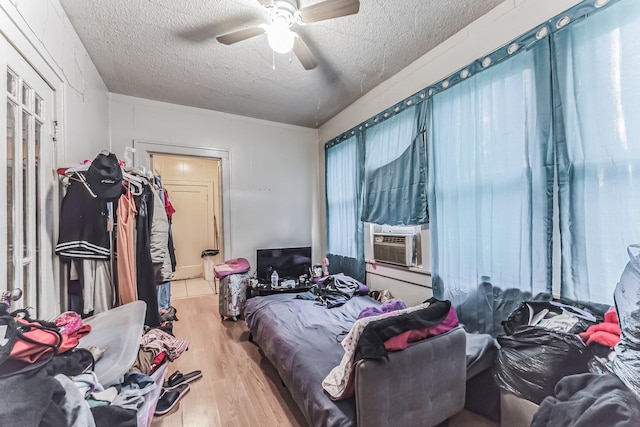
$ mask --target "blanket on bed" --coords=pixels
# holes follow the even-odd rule
[[[340,364],[333,369],[322,382],[323,388],[328,392],[332,399],[337,400],[352,396],[355,390],[354,365],[358,360],[365,358],[382,358],[386,356],[388,349],[395,350],[401,350],[407,347],[409,342],[423,339],[449,331],[458,325],[457,316],[449,301],[441,301],[433,299],[420,305],[376,316],[361,318],[357,320],[341,344],[345,351]],[[409,333],[414,332],[413,338]]]
[[[380,307],[380,303],[367,296],[355,296],[340,307],[331,309],[318,305],[313,301],[295,299],[295,294],[279,294],[262,297],[256,297],[248,299],[245,311],[245,319],[255,342],[261,349],[264,355],[276,369],[310,426],[356,426],[355,402],[353,397],[338,401],[332,401],[321,385],[323,380],[335,366],[339,364],[344,354],[344,350],[341,343],[362,311],[368,307]],[[491,336],[467,334],[467,343],[466,354],[468,374],[472,376],[493,365],[495,350]]]
[[[332,401],[321,387],[322,381],[333,368],[339,364],[344,352],[340,343],[364,308],[381,305],[380,303],[366,296],[357,296],[350,299],[341,307],[329,309],[307,300],[295,299],[295,293],[251,298],[247,302],[245,313],[246,322],[254,339],[266,357],[278,371],[283,382],[291,393],[294,400],[311,426],[356,426],[355,402],[352,398],[336,402]]]

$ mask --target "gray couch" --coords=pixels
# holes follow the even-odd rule
[[[466,362],[465,357],[465,348],[466,334],[460,326],[446,333],[415,343],[405,350],[389,354],[389,360],[360,360],[356,366],[356,392],[355,397],[357,417],[357,425],[361,427],[406,426],[418,426],[427,427],[439,424],[461,410],[465,403]]]

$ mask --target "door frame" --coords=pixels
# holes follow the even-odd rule
[[[225,258],[230,259],[234,258],[232,241],[231,226],[230,178],[231,156],[230,151],[223,149],[198,147],[179,144],[133,139],[134,157],[134,166],[144,166],[148,168],[150,164],[150,158],[152,154],[202,157],[200,158],[216,159],[221,162],[221,169],[220,186],[221,190],[222,230],[222,236]]]

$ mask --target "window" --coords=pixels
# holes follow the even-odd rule
[[[363,224],[361,220],[362,208],[362,140],[355,136],[336,145],[326,149],[326,186],[327,208],[327,256],[333,271],[341,271],[361,281],[365,281],[364,262],[364,243]]]
[[[39,228],[37,223],[40,210],[38,192],[38,161],[45,112],[42,103],[42,97],[12,70],[7,69],[7,125],[6,168],[7,252],[7,268],[6,281],[10,288],[22,288],[26,302],[33,299],[29,293],[34,291],[40,271],[38,259],[39,251]]]
[[[560,219],[562,262],[561,296],[566,299],[599,303],[611,305],[613,301],[613,291],[628,260],[626,249],[628,245],[640,242],[640,120],[638,69],[640,65],[640,50],[637,41],[640,36],[640,3],[631,1],[616,3],[607,9],[574,23],[554,36],[554,59],[557,71],[558,87],[556,104],[560,106],[563,133],[557,134]]]

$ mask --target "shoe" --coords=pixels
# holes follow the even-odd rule
[[[175,388],[182,384],[185,384],[196,380],[202,377],[202,372],[199,370],[198,370],[185,374],[183,374],[179,371],[174,372],[173,374],[169,376],[168,380],[164,383],[163,388],[166,390],[170,390]]]
[[[171,306],[166,309],[160,310],[159,314],[161,323],[162,322],[169,321],[178,321],[177,314],[177,310],[173,307]]]
[[[157,403],[154,413],[156,415],[163,415],[167,413],[173,409],[181,398],[187,393],[189,392],[190,388],[188,384],[182,384],[171,390],[165,390],[160,397]]]

